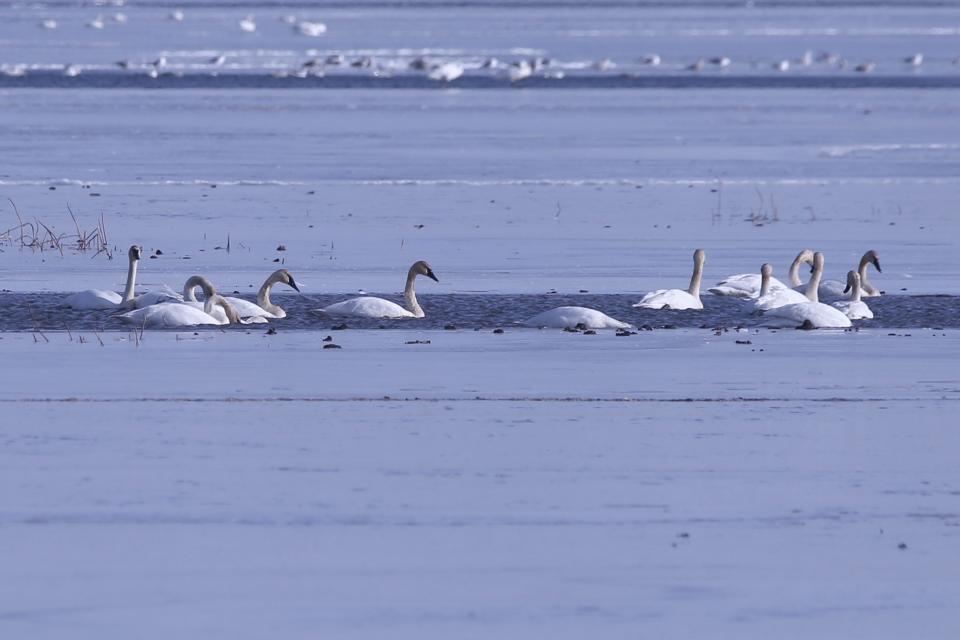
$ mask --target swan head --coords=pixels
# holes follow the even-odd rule
[[[142,247],[137,245],[132,245],[128,251],[128,257],[130,261],[140,261],[142,252]]]
[[[699,248],[694,251],[694,261],[695,265],[700,265],[704,264],[706,255],[705,250]]]
[[[292,275],[287,269],[280,269],[273,273],[270,279],[278,283],[285,284],[289,286],[298,292],[300,292],[300,290]]]
[[[774,270],[772,264],[768,263],[764,263],[761,268],[761,276],[765,279],[767,279],[773,275]]]
[[[860,277],[857,271],[850,270],[847,275],[847,280],[846,287],[843,292],[848,293],[853,289],[859,286]]]
[[[439,281],[429,264],[425,261],[420,260],[413,264],[411,268],[411,272],[418,275],[423,275],[439,283]]]
[[[874,250],[868,250],[864,255],[861,260],[861,264],[873,264],[879,273],[882,273],[878,253]]]
[[[804,263],[812,265],[814,257],[814,252],[810,249],[804,249],[800,252],[799,252],[795,260],[796,263],[800,264]]]

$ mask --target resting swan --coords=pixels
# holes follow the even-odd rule
[[[755,273],[741,274],[729,276],[708,290],[715,295],[722,296],[731,296],[743,298],[754,298],[759,297],[763,279]],[[791,265],[788,274],[791,287],[805,286],[799,276],[799,269],[802,263],[811,264],[813,259],[813,250],[805,249],[798,253]],[[789,288],[776,278],[770,278],[770,292]]]
[[[860,259],[857,270],[860,281],[860,292],[862,297],[875,297],[880,296],[881,292],[869,282],[867,275],[868,268],[871,264],[877,269],[878,273],[882,273],[879,260],[878,253],[874,250],[867,250]],[[822,282],[819,289],[819,296],[824,299],[839,299],[846,298],[849,291],[849,282],[845,283],[837,280],[830,280]]]
[[[225,297],[241,317],[256,322],[261,320],[286,318],[285,310],[271,301],[270,296],[272,287],[276,284],[285,284],[299,292],[299,288],[291,274],[285,269],[281,269],[272,273],[265,281],[258,292],[256,304],[241,298],[231,297]],[[210,282],[201,276],[195,276],[185,283],[183,294],[184,302],[198,303],[195,294],[195,288],[199,286],[206,292],[207,288],[204,284],[212,286]]]
[[[170,328],[188,326],[238,324],[242,322],[236,311],[224,297],[214,293],[207,297],[202,309],[183,302],[166,302],[153,305],[125,313],[119,316],[122,321],[147,328]],[[222,319],[213,314],[218,310],[222,315]]]
[[[539,328],[543,327],[556,328],[576,328],[581,327],[589,329],[626,329],[631,328],[630,324],[619,321],[597,310],[578,306],[562,306],[544,312],[525,320],[522,324],[523,326]]]
[[[828,305],[819,302],[818,291],[824,267],[824,258],[822,252],[815,252],[814,257],[812,275],[806,291],[806,301],[777,307],[763,312],[764,326],[786,328],[791,327],[808,326],[812,328],[841,328],[850,327],[852,323],[849,318],[840,311]]]
[[[385,299],[374,297],[360,297],[333,304],[314,311],[333,316],[348,316],[374,318],[388,318],[392,319],[407,318],[423,318],[425,315],[417,300],[414,288],[414,282],[417,275],[423,275],[439,283],[439,281],[429,264],[424,261],[417,261],[409,268],[404,293],[406,308]]]
[[[114,310],[132,307],[138,263],[140,259],[142,250],[140,246],[134,245],[128,249],[128,273],[123,295],[121,296],[112,291],[94,290],[81,291],[67,296],[64,300],[64,305],[78,310]]]
[[[694,269],[688,290],[671,289],[667,290],[659,290],[648,293],[637,303],[633,307],[656,309],[703,309],[703,305],[700,299],[699,294],[705,257],[705,250],[697,249],[694,254]]]
[[[832,302],[832,306],[843,312],[846,316],[852,320],[861,319],[871,319],[875,316],[867,304],[861,301],[861,290],[860,275],[855,271],[849,271],[847,277],[847,286],[845,293],[849,292],[849,299]]]
[[[776,279],[772,277],[773,269],[772,264],[766,263],[761,266],[761,287],[757,298],[754,303],[754,308],[760,311],[764,311],[789,304],[807,302],[808,300],[804,294],[785,287],[781,284],[779,289],[772,289],[772,283]]]

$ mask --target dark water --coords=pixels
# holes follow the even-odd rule
[[[631,307],[641,297],[635,294],[575,295],[544,294],[489,295],[447,294],[417,296],[428,317],[414,320],[378,320],[358,318],[332,318],[317,314],[311,310],[352,297],[343,294],[309,296],[277,295],[274,300],[286,309],[288,317],[274,323],[288,329],[327,331],[343,323],[350,329],[442,329],[450,325],[460,329],[489,329],[512,326],[540,312],[562,305],[588,306],[602,311],[620,320],[639,326],[684,328],[750,326],[758,323],[758,318],[752,315],[752,304],[729,298],[703,296],[705,309],[701,311],[656,311]],[[0,297],[0,331],[63,330],[127,330],[131,326],[119,321],[111,311],[78,311],[60,307],[63,294],[37,294],[3,293]],[[876,317],[872,320],[855,321],[855,325],[867,328],[960,328],[960,296],[917,296],[891,295],[867,300]],[[401,297],[389,294],[380,296],[402,303]]]
[[[144,73],[128,73],[109,71],[89,71],[73,77],[66,76],[60,71],[35,70],[21,76],[0,75],[0,88],[113,89],[144,88],[169,89],[398,89],[500,89],[513,87],[533,89],[733,89],[883,89],[955,89],[960,88],[960,75],[866,75],[822,76],[740,75],[709,76],[692,74],[682,75],[569,75],[561,79],[531,77],[515,82],[503,77],[481,76],[463,76],[451,82],[437,82],[421,75],[402,75],[387,77],[353,74],[331,75],[323,77],[275,77],[267,73],[165,74],[153,79]]]

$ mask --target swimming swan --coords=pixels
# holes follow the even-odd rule
[[[299,288],[290,272],[285,269],[281,269],[272,273],[265,281],[258,292],[256,304],[244,299],[226,296],[226,299],[242,318],[256,322],[255,318],[268,319],[278,319],[287,317],[285,310],[271,301],[270,296],[272,288],[275,284],[285,284],[299,292]],[[197,303],[195,295],[195,287],[201,287],[206,292],[205,284],[212,288],[212,283],[201,276],[195,276],[185,283],[182,300],[186,302]]]
[[[626,329],[631,328],[630,324],[619,321],[597,310],[578,306],[562,306],[543,312],[526,320],[521,324],[528,327],[571,328],[604,329]]]
[[[314,311],[333,316],[348,316],[374,318],[388,318],[392,319],[407,318],[423,318],[425,315],[417,300],[414,288],[414,282],[417,275],[423,275],[439,282],[431,267],[424,261],[417,261],[409,268],[404,293],[406,308],[385,299],[374,297],[360,297],[333,304]]]
[[[763,312],[764,321],[762,326],[784,328],[801,326],[813,328],[841,328],[850,327],[852,323],[849,318],[840,311],[831,306],[819,302],[818,291],[822,276],[824,265],[824,258],[822,252],[815,252],[814,257],[812,275],[806,291],[806,301],[777,307]]]
[[[120,320],[137,326],[148,328],[170,328],[187,326],[236,324],[243,323],[236,311],[224,297],[214,293],[206,298],[202,309],[185,302],[164,302],[125,313],[119,316]],[[222,319],[216,316],[214,311],[219,311],[222,315]]]
[[[744,298],[758,298],[763,279],[755,273],[731,275],[708,290],[717,296],[730,296]],[[788,273],[791,287],[805,286],[799,276],[799,269],[801,264],[811,264],[813,259],[813,250],[805,249],[798,253],[791,265]],[[776,278],[771,278],[770,282],[771,292],[789,288]]]
[[[861,258],[857,270],[860,281],[860,292],[862,297],[878,297],[882,293],[868,281],[867,272],[869,265],[873,265],[877,269],[878,273],[882,273],[879,260],[878,253],[874,250],[868,250]],[[849,282],[843,282],[836,280],[829,280],[821,283],[819,290],[819,296],[824,299],[841,299],[848,298]]]
[[[703,305],[700,299],[699,294],[705,257],[705,250],[697,249],[694,254],[694,269],[688,290],[671,289],[667,290],[659,290],[648,293],[637,303],[633,307],[656,309],[703,309]]]
[[[832,306],[843,312],[846,316],[852,320],[861,319],[871,319],[875,316],[867,304],[861,301],[861,290],[860,277],[858,272],[850,270],[847,276],[847,288],[845,292],[849,292],[849,299],[832,302]]]
[[[134,245],[128,249],[128,256],[129,262],[127,279],[123,295],[121,296],[112,291],[92,290],[81,291],[67,296],[64,300],[64,305],[78,310],[113,310],[131,307],[133,298],[138,264],[142,250],[140,246]]]
[[[781,288],[773,289],[772,282],[777,279],[772,277],[773,269],[772,264],[766,263],[761,266],[761,287],[757,298],[754,303],[754,308],[760,311],[764,311],[789,304],[807,302],[808,300],[804,294],[785,287],[781,284]]]

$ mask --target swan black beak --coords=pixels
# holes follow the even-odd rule
[[[845,294],[849,292],[851,288],[851,285],[848,283],[843,291]]]
[[[288,285],[298,292],[300,292],[300,290],[298,286],[292,277],[291,277]]]
[[[878,273],[882,273],[881,267],[878,259],[875,259],[873,262],[874,266],[875,266],[878,272]]]
[[[426,275],[434,281],[439,283],[439,281],[437,277],[431,269],[430,271],[428,271]]]

